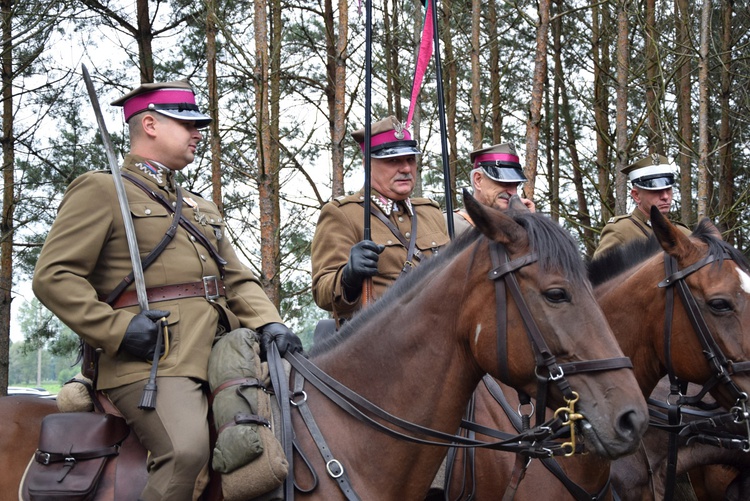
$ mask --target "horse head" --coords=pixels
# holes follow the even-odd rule
[[[676,264],[671,281],[669,276],[659,284],[662,288],[676,288],[674,303],[675,312],[672,329],[672,339],[664,353],[664,364],[682,379],[702,384],[717,381],[721,383],[711,389],[714,395],[725,407],[731,407],[742,393],[750,393],[750,322],[750,270],[747,259],[736,249],[723,240],[719,231],[708,219],[702,219],[690,238],[683,234],[666,220],[656,208],[651,209],[651,219],[655,234],[666,254],[665,260],[673,259]],[[702,352],[706,357],[697,356]]]
[[[538,374],[559,382],[548,386],[550,405],[561,406],[570,399],[561,380],[565,380],[578,395],[577,411],[584,415],[583,427],[588,443],[604,456],[614,458],[632,452],[647,425],[647,408],[628,363],[607,365],[604,361],[623,360],[622,352],[592,292],[577,245],[568,232],[545,216],[524,209],[503,211],[486,207],[464,192],[465,206],[477,229],[485,238],[477,241],[486,244],[483,251],[491,254],[491,270],[480,277],[484,280],[475,284],[476,293],[467,295],[461,309],[461,323],[470,333],[471,350],[482,369],[508,384],[533,396],[547,389],[537,389]],[[503,249],[498,256],[492,256],[494,249]]]

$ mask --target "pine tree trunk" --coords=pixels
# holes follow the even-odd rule
[[[547,52],[550,10],[549,0],[538,0],[539,23],[537,27],[535,64],[532,82],[532,89],[526,137],[526,157],[525,174],[528,180],[524,188],[525,196],[533,200],[537,170],[540,129],[542,117],[541,113],[547,73]]]
[[[629,41],[628,36],[629,32],[628,9],[630,5],[629,0],[618,0],[617,40],[617,62],[616,66],[617,72],[616,124],[616,147],[617,151],[615,164],[616,174],[615,178],[616,214],[625,214],[627,207],[627,187],[626,178],[621,171],[628,163],[628,85],[629,63]]]
[[[680,170],[680,185],[681,221],[687,224],[694,222],[693,213],[692,179],[691,166],[693,156],[693,132],[691,98],[692,83],[691,74],[691,58],[692,48],[690,38],[691,30],[690,23],[689,4],[688,0],[676,0],[675,9],[677,13],[676,20],[677,48],[679,55],[676,64],[676,89],[677,101],[679,152],[677,160]]]
[[[502,142],[502,133],[503,117],[501,107],[500,76],[500,52],[498,42],[497,29],[497,11],[495,2],[487,2],[488,15],[487,24],[489,47],[490,91],[491,114],[492,134],[492,144],[497,144]]]
[[[734,230],[736,223],[736,214],[733,210],[734,198],[734,187],[732,125],[730,110],[731,74],[733,70],[732,57],[732,18],[734,11],[734,0],[722,0],[722,26],[721,75],[721,90],[720,99],[721,117],[719,135],[720,176],[718,208],[720,216],[719,226],[724,233],[724,239],[733,244],[735,240],[734,235]]]
[[[710,22],[712,2],[708,0],[704,0],[701,16],[700,33],[700,46],[699,71],[698,84],[700,97],[698,122],[699,126],[699,149],[698,172],[697,213],[698,220],[708,215],[708,173],[709,139],[708,121],[709,107],[709,66]]]
[[[615,204],[613,191],[610,182],[610,163],[609,159],[611,139],[609,132],[609,93],[606,81],[607,75],[611,73],[611,61],[609,55],[610,48],[608,30],[611,26],[608,4],[599,5],[595,3],[592,7],[592,50],[594,81],[594,100],[593,105],[596,130],[596,157],[598,190],[601,203],[601,216],[603,224],[613,216]]]
[[[14,174],[15,157],[14,150],[15,138],[13,132],[13,98],[12,91],[13,59],[12,24],[14,0],[0,0],[0,11],[2,15],[2,47],[3,131],[2,143],[3,179],[3,201],[0,233],[3,237],[0,241],[0,396],[6,396],[9,378],[9,362],[12,278],[13,278],[13,254],[14,216],[15,208],[14,191],[15,187]]]
[[[658,33],[656,29],[655,0],[646,0],[646,35],[645,39],[646,49],[646,99],[648,128],[647,132],[649,148],[649,153],[665,154],[664,141],[660,125],[660,101],[662,94],[659,72],[659,62],[657,40]]]
[[[471,50],[471,131],[472,149],[479,149],[483,143],[481,108],[481,98],[483,91],[480,78],[482,69],[480,65],[479,53],[480,49],[481,9],[482,4],[481,0],[472,0]]]
[[[221,214],[224,215],[224,209],[222,192],[221,149],[221,139],[219,131],[219,118],[218,107],[219,99],[217,73],[217,62],[216,39],[218,30],[216,20],[216,0],[207,0],[206,7],[207,11],[206,18],[206,44],[208,103],[208,112],[212,120],[209,129],[210,133],[208,138],[210,146],[211,155],[212,200],[217,206]]]

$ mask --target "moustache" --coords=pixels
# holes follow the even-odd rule
[[[502,192],[504,193],[500,193],[497,197],[498,199],[509,200],[510,200],[511,196],[506,192]]]
[[[395,181],[408,180],[410,181],[414,178],[409,174],[405,174],[407,175],[400,175],[395,178]]]

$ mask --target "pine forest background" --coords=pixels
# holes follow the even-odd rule
[[[200,106],[214,117],[193,165],[182,171],[182,185],[214,200],[225,213],[233,241],[284,316],[308,343],[316,320],[326,315],[311,302],[309,247],[320,207],[331,197],[358,190],[363,184],[361,154],[347,133],[364,125],[365,1],[323,0],[2,0],[2,209],[0,223],[0,395],[8,385],[11,323],[22,323],[25,340],[14,352],[71,352],[77,338],[19,289],[28,280],[67,183],[86,170],[108,167],[81,75],[81,63],[86,64],[94,79],[107,123],[121,157],[128,148],[121,110],[107,104],[142,82],[189,78],[196,88]],[[750,135],[750,12],[745,2],[669,0],[510,0],[504,1],[440,0],[437,4],[440,53],[453,207],[457,206],[470,169],[469,151],[508,140],[516,144],[529,180],[523,188],[538,207],[575,234],[584,256],[593,253],[602,226],[611,216],[632,211],[627,183],[619,169],[650,153],[665,154],[680,167],[675,192],[675,216],[692,226],[705,215],[717,224],[727,239],[745,252],[749,249],[747,140]],[[373,4],[372,118],[406,117],[425,9],[420,0],[376,0]],[[422,148],[417,194],[445,201],[434,59],[425,78],[412,128]],[[13,299],[31,302],[19,319],[11,319]]]

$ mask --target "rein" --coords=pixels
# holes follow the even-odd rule
[[[482,447],[521,454],[531,458],[574,454],[579,448],[575,442],[575,422],[585,416],[575,412],[574,403],[579,399],[564,377],[566,372],[570,374],[633,367],[630,358],[623,357],[581,362],[557,363],[532,317],[513,272],[538,260],[536,253],[531,253],[511,261],[502,245],[490,241],[490,252],[493,268],[487,277],[496,283],[498,361],[507,360],[506,285],[519,308],[534,352],[538,369],[545,366],[548,376],[539,376],[540,395],[547,392],[546,380],[555,381],[570,406],[560,408],[552,419],[514,435],[462,420],[462,428],[499,439],[488,442],[435,430],[398,418],[356,393],[327,374],[307,359],[294,353],[286,353],[284,357],[294,369],[294,389],[290,399],[292,407],[298,409],[326,464],[326,472],[338,485],[346,499],[353,501],[360,499],[351,487],[345,467],[335,456],[326,443],[307,405],[307,395],[304,389],[304,381],[309,382],[340,408],[367,425],[394,438],[424,445],[464,448]],[[555,435],[562,427],[570,427],[571,441],[564,443],[545,441]],[[305,461],[317,485],[317,476],[299,447],[294,446]],[[500,374],[507,376],[507,368],[500,364]],[[383,422],[404,430],[404,433],[387,426]],[[308,489],[297,488],[304,492],[310,492],[315,486]],[[294,469],[290,461],[290,473]]]
[[[675,404],[668,402],[667,410],[669,425],[676,428],[682,424],[681,408],[684,405],[698,405],[706,393],[719,384],[723,384],[737,401],[731,411],[735,423],[746,422],[747,437],[750,441],[750,424],[747,407],[748,395],[740,389],[731,377],[734,373],[750,371],[750,361],[734,362],[726,357],[714,338],[692,293],[685,281],[686,277],[705,266],[717,260],[731,259],[730,255],[725,252],[720,255],[709,254],[702,259],[682,270],[678,270],[678,265],[675,258],[665,253],[664,265],[666,278],[657,285],[666,289],[666,300],[664,332],[665,357],[670,384],[670,396],[677,396]],[[674,293],[675,287],[687,313],[713,375],[704,385],[697,395],[690,397],[683,394],[686,390],[687,382],[681,381],[674,374],[671,350],[672,319],[674,308]],[[667,471],[664,500],[671,500],[674,494],[676,475],[678,447],[678,433],[671,433],[669,437]]]

